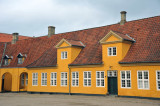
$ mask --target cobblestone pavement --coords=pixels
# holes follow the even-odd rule
[[[36,94],[18,93],[0,93],[0,106],[160,106],[160,100],[141,99],[132,98],[128,98],[111,96],[89,96],[73,95],[51,94],[53,95],[47,94]]]

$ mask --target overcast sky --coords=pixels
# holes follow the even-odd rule
[[[0,32],[3,33],[10,33],[17,32],[21,35],[30,36],[40,36],[47,35],[48,31],[48,26],[55,26],[56,28],[56,33],[60,33],[67,32],[84,29],[89,28],[102,26],[107,25],[114,24],[120,21],[120,11],[127,11],[127,21],[135,20],[143,18],[151,17],[160,15],[160,0],[0,0]]]

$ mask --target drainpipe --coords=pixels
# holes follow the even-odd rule
[[[69,95],[71,95],[71,76],[70,73],[71,75],[71,70],[69,66],[68,65],[69,71]]]
[[[3,60],[3,59],[5,52],[7,44],[6,42],[4,48],[1,61],[0,66],[1,68]]]

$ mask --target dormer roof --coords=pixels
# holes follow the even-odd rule
[[[125,34],[118,32],[110,30],[105,37],[103,37],[100,41],[101,44],[113,43],[118,42],[128,41],[131,42],[135,42],[135,40],[127,34]],[[114,41],[107,41],[107,38],[108,40],[111,36],[115,36],[113,37],[118,38]]]
[[[68,44],[62,47],[73,47],[71,46],[80,47],[85,47],[85,46],[82,42],[78,40],[74,40],[66,39],[63,38],[55,47],[57,48],[61,48],[61,45],[64,43]]]

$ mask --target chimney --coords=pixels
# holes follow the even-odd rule
[[[12,36],[12,44],[13,44],[17,43],[15,42],[18,41],[18,35],[20,34],[16,33],[13,33]]]
[[[121,13],[121,18],[120,25],[124,25],[126,21],[126,13],[128,12],[124,11],[119,12]]]
[[[48,37],[51,37],[51,35],[55,34],[55,27],[53,26],[48,26]]]

